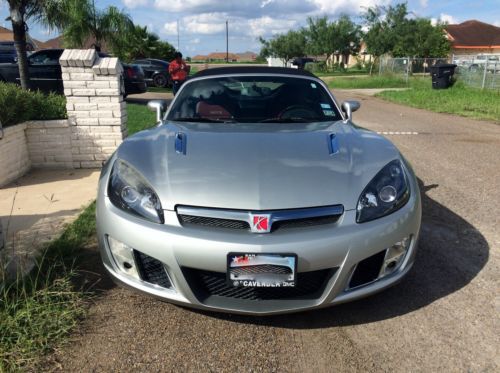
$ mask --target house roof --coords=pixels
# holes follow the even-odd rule
[[[226,59],[226,53],[221,53],[217,52],[215,53],[210,53],[208,56],[209,59],[218,60],[222,60]],[[229,59],[234,60],[238,59],[238,57],[237,55],[233,53],[229,53],[228,55]]]
[[[61,35],[54,38],[53,38],[41,43],[44,49],[58,49],[63,48],[63,38]]]
[[[485,48],[500,47],[500,27],[475,20],[471,20],[458,24],[447,25],[446,30],[454,48]]]
[[[11,30],[4,27],[0,26],[0,42],[10,41],[11,43],[14,39],[13,37],[13,33]],[[32,38],[31,38],[28,33],[26,36],[27,40],[27,42],[31,43],[34,47],[36,49],[41,49],[45,48],[44,43]]]

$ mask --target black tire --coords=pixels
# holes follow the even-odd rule
[[[168,86],[168,79],[165,75],[161,74],[156,74],[158,75],[153,76],[153,83],[155,87],[164,88]]]

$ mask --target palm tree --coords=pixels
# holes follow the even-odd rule
[[[14,39],[15,48],[17,53],[19,71],[21,87],[24,89],[29,89],[29,75],[26,48],[26,38],[28,27],[27,20],[32,19],[38,19],[43,12],[43,0],[6,0],[9,6],[9,17],[6,19],[11,21]]]
[[[103,10],[96,8],[94,1],[84,0],[46,0],[46,16],[43,22],[51,28],[56,28],[62,31],[65,46],[71,48],[82,48],[88,39],[93,40],[93,47],[99,52],[105,42],[114,45],[122,34],[127,32],[133,27],[133,23],[129,15],[121,11],[114,6],[110,6]]]
[[[125,61],[130,61],[141,58],[155,58],[171,60],[175,52],[175,48],[167,42],[161,41],[157,35],[149,31],[146,26],[134,25],[128,32],[122,33],[112,46],[113,54]]]

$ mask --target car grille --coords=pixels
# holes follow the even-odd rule
[[[183,268],[183,272],[195,295],[203,303],[207,298],[213,296],[236,299],[256,301],[267,300],[284,300],[307,299],[316,299],[320,297],[328,280],[337,269],[327,269],[315,271],[298,273],[295,287],[264,288],[256,288],[234,287],[227,283],[226,273],[214,272],[187,268]]]
[[[162,262],[143,253],[136,250],[134,250],[134,254],[136,263],[138,268],[141,279],[146,282],[166,288],[172,288],[172,285],[165,268]]]
[[[187,215],[178,215],[180,220],[181,224],[186,225],[194,225],[210,227],[223,228],[233,229],[248,230],[250,229],[249,223],[244,221],[227,219],[213,218],[204,217]]]
[[[294,210],[278,210],[261,212],[264,214],[270,214],[274,216],[279,216],[279,219],[273,219],[271,232],[288,229],[305,228],[336,223],[342,215],[344,206],[338,205],[319,208],[309,208]],[[199,215],[183,213],[185,211],[196,212],[198,208],[193,208],[182,206],[178,209],[178,214],[179,222],[184,226],[199,226],[215,228],[223,228],[244,231],[251,231],[249,221],[248,221],[251,211],[212,209],[199,209]],[[202,216],[207,210],[210,211],[209,216]],[[230,219],[226,214],[228,211],[231,213]],[[332,214],[325,213],[325,209]],[[259,211],[254,213],[258,215]]]
[[[288,267],[284,266],[264,264],[265,265],[253,265],[235,268],[231,268],[231,273],[235,275],[240,275],[257,274],[261,273],[282,274],[291,274],[292,270]]]
[[[332,224],[338,221],[340,215],[332,215],[330,216],[325,216],[310,218],[290,220],[280,221],[274,223],[272,227],[273,232],[279,229],[289,229],[309,227],[328,224]]]
[[[385,256],[386,251],[384,250],[367,258],[363,260],[358,263],[350,280],[349,284],[349,288],[353,288],[368,284],[369,283],[374,281],[378,278]]]

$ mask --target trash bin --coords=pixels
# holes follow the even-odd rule
[[[432,81],[432,89],[446,89],[450,87],[453,83],[452,77],[453,77],[457,65],[453,64],[440,63],[435,65],[430,68]]]

